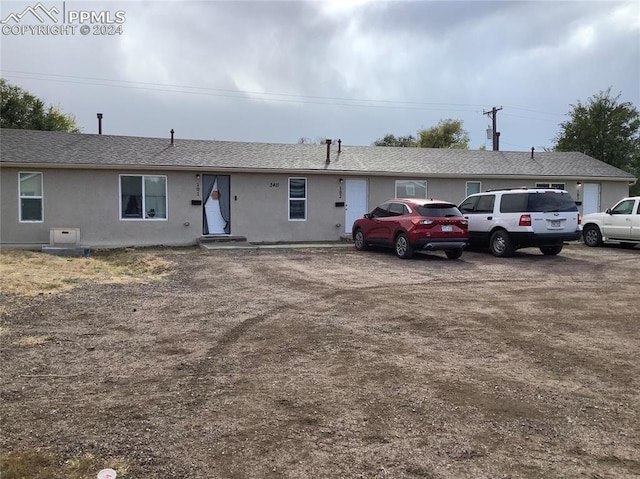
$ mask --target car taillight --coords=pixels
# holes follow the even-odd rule
[[[578,225],[581,225],[581,215],[582,214],[578,213]]]
[[[418,219],[413,219],[412,222],[415,225],[430,225],[434,223],[434,221],[433,220],[425,219],[420,220]]]
[[[523,215],[521,215],[519,222],[519,226],[531,226],[531,215],[527,214]]]

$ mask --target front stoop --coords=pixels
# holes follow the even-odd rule
[[[303,242],[280,242],[270,243],[266,242],[254,243],[249,243],[245,237],[224,235],[207,235],[199,238],[198,243],[201,248],[208,250],[243,249],[251,249],[255,250],[266,249],[285,249],[336,248],[353,247],[351,241],[342,238],[337,241]]]
[[[198,239],[198,243],[202,248],[206,248],[212,246],[221,246],[238,247],[249,246],[246,237],[241,236],[223,235],[203,235]]]

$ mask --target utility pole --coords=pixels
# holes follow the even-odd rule
[[[498,108],[494,107],[489,111],[483,111],[483,115],[484,114],[488,116],[492,119],[492,127],[493,151],[499,151],[499,139],[500,133],[496,131],[497,125],[497,112],[503,109],[503,107]]]

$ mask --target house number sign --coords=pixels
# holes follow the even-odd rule
[[[270,185],[271,188],[278,188],[279,186],[279,182],[271,182]]]

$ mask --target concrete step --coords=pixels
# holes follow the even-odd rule
[[[197,240],[200,245],[206,244],[229,243],[246,243],[247,241],[246,237],[241,236],[225,235],[203,235]]]

